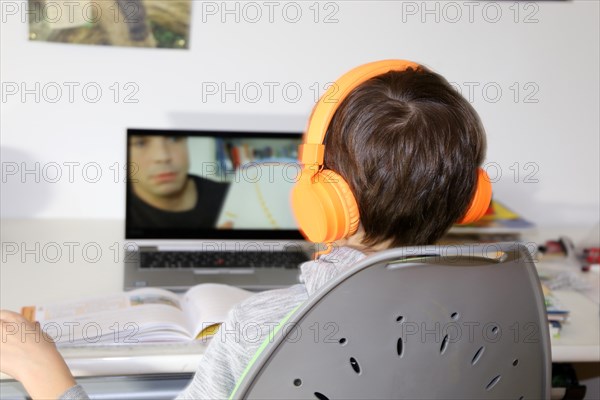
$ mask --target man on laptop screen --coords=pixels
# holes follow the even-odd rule
[[[188,136],[131,136],[128,141],[128,147],[130,164],[129,177],[129,223],[137,227],[158,228],[176,227],[187,228],[209,228],[214,227],[229,186],[228,182],[220,182],[189,173],[190,165],[188,143]]]
[[[300,137],[245,137],[226,135],[187,136],[184,132],[175,131],[167,136],[164,132],[141,131],[128,135],[128,154],[127,229],[129,238],[150,237],[177,238],[225,238],[214,231],[221,229],[250,230],[298,230],[289,206],[289,195],[300,169],[297,160],[297,147],[300,142]]]

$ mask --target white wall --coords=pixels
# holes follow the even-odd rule
[[[239,23],[233,15],[209,15],[206,6],[222,8],[222,2],[193,2],[190,50],[143,49],[28,42],[28,27],[22,14],[8,15],[2,0],[1,63],[3,90],[12,82],[30,88],[55,82],[64,88],[63,99],[51,104],[44,95],[37,104],[32,94],[23,101],[19,95],[3,97],[1,121],[2,181],[2,217],[124,218],[124,191],[125,131],[126,127],[302,130],[314,100],[315,83],[321,87],[355,65],[382,58],[407,58],[426,64],[459,85],[467,97],[471,86],[476,85],[471,101],[481,116],[488,134],[488,162],[500,168],[503,176],[495,185],[495,196],[540,225],[595,225],[599,219],[599,68],[599,2],[586,0],[527,3],[358,1],[319,3],[319,22],[315,23],[314,2],[297,2],[303,13],[298,23],[286,22],[295,16],[291,5],[284,14],[285,3],[277,3],[270,23],[267,5],[256,1],[263,13],[261,20],[251,24],[255,10],[240,8]],[[206,94],[207,84],[234,88],[238,81],[241,88],[253,81],[264,90],[257,102],[251,84],[239,98]],[[87,83],[97,83],[104,92],[97,104],[84,100],[80,88]],[[123,102],[128,81],[138,88],[135,104]],[[64,82],[80,83],[70,104]],[[121,98],[115,103],[110,85],[119,84]],[[324,16],[332,12],[337,22],[323,23]],[[23,174],[22,166],[34,170],[38,165],[40,173]],[[303,90],[297,101],[292,101],[295,86]],[[97,168],[103,174],[95,184],[85,181],[94,179]],[[63,177],[54,184],[58,165]],[[268,85],[278,85],[269,99]],[[75,163],[71,180],[67,163]],[[20,169],[15,175],[9,175],[15,165]],[[288,84],[287,98],[281,90]],[[424,7],[435,12],[426,15]]]

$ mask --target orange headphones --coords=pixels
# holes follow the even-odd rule
[[[403,71],[410,67],[415,68],[420,67],[416,63],[403,60],[383,60],[362,65],[346,73],[332,85],[328,89],[316,104],[312,112],[304,139],[304,143],[299,146],[299,160],[302,166],[301,175],[292,192],[292,209],[301,231],[308,240],[316,243],[323,242],[328,243],[350,236],[356,232],[359,224],[359,214],[357,202],[346,181],[334,171],[323,169],[324,147],[323,141],[332,118],[338,106],[354,88],[374,77],[392,71]],[[484,169],[478,168],[477,188],[467,211],[458,223],[467,224],[478,220],[484,215],[490,204],[492,192],[490,179]]]

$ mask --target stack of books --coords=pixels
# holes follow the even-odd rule
[[[555,338],[560,337],[560,333],[562,328],[562,324],[568,321],[570,311],[563,306],[548,287],[542,284],[542,289],[543,291],[546,309],[551,336]]]
[[[498,201],[493,199],[485,215],[478,221],[470,224],[453,226],[447,234],[438,244],[451,244],[473,242],[491,243],[496,242],[521,241],[522,234],[534,228],[534,224],[527,220]]]

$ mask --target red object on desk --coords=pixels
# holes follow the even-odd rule
[[[600,248],[596,247],[588,248],[583,249],[583,253],[580,258],[581,262],[581,267],[582,271],[586,271],[586,272],[590,270],[592,265],[596,264],[600,264]]]
[[[551,240],[547,240],[549,241],[546,241],[545,248],[546,248],[545,252],[549,254],[567,254],[567,250],[564,246],[560,241]]]
[[[591,264],[600,264],[600,248],[594,248],[596,247],[592,248],[588,248],[584,249],[584,254],[586,263]]]

